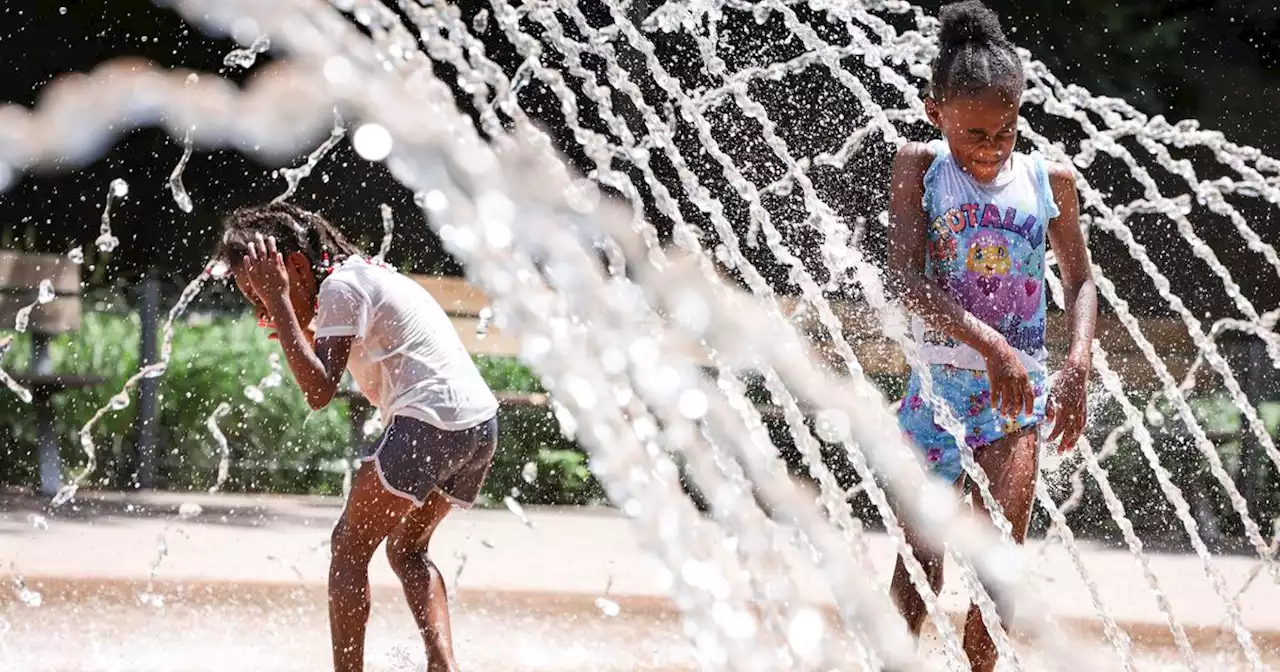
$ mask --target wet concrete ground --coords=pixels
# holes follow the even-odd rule
[[[12,588],[0,591],[0,672],[262,670],[266,672],[329,669],[329,640],[324,587],[328,555],[323,544],[341,506],[334,500],[160,493],[126,496],[89,494],[76,507],[49,513],[37,499],[0,495],[0,574],[23,575],[29,588],[41,594],[40,607],[25,605]],[[444,522],[432,552],[451,586],[459,586],[453,630],[460,662],[470,671],[579,670],[697,670],[693,649],[666,593],[663,571],[641,548],[628,521],[610,510],[528,511],[529,526],[507,510],[457,513]],[[1127,552],[1084,546],[1083,559],[1112,615],[1134,640],[1137,670],[1185,669],[1134,561]],[[1152,554],[1151,563],[1197,651],[1196,666],[1205,672],[1250,669],[1223,623],[1223,603],[1213,592],[1197,557]],[[1032,544],[1034,576],[1056,619],[1076,635],[1072,646],[1100,657],[1098,670],[1121,669],[1105,640],[1088,594],[1061,549],[1050,545],[1042,555]],[[392,572],[380,553],[370,569],[375,601],[366,654],[370,670],[423,670],[421,644]],[[1280,666],[1280,589],[1264,572],[1240,598],[1239,607],[1268,665]],[[1248,558],[1214,557],[1233,594],[1257,564]],[[893,556],[882,535],[869,535],[879,582],[887,581]],[[942,597],[943,606],[958,617],[967,597],[951,580]],[[807,598],[823,600],[820,577],[797,577]],[[622,606],[615,616],[600,610],[595,601],[603,595]],[[1029,651],[1026,669],[1054,669]],[[935,650],[928,664],[945,669]],[[157,562],[162,537],[167,555]],[[926,651],[937,648],[926,638]]]
[[[142,603],[137,596],[146,585],[77,586],[79,595],[71,586],[42,586],[43,605],[33,609],[12,599],[0,612],[10,627],[0,640],[0,670],[31,672],[219,672],[231,671],[288,672],[330,669],[329,629],[323,591],[315,587],[248,587],[165,595],[163,606]],[[504,600],[469,596],[456,605],[454,626],[456,652],[465,671],[647,671],[696,669],[691,650],[681,635],[680,625],[671,613],[626,609],[611,617],[581,600],[565,604],[548,597]],[[404,599],[394,590],[376,589],[367,638],[366,658],[369,671],[384,672],[426,669],[421,643]]]
[[[7,630],[0,638],[0,670],[30,672],[222,672],[228,670],[283,672],[330,669],[327,614],[323,591],[320,587],[256,584],[191,587],[176,593],[172,587],[126,582],[91,584],[44,581],[39,586],[43,604],[34,608],[10,597],[0,608]],[[696,659],[676,615],[662,606],[626,603],[612,616],[586,599],[545,595],[481,595],[470,593],[455,603],[454,629],[456,649],[462,669],[477,672],[585,672],[697,670]],[[399,672],[426,668],[419,638],[402,596],[382,586],[375,591],[366,651],[367,669],[373,672]],[[1196,663],[1203,672],[1221,672],[1250,669],[1236,647],[1225,641],[1219,646],[1199,646]],[[1174,649],[1138,647],[1135,651],[1136,670],[1186,670]],[[944,669],[936,639],[926,636],[924,649],[930,669]],[[1024,649],[1027,670],[1054,670],[1042,657]],[[1080,641],[1103,658],[1111,653],[1103,643]],[[1280,656],[1266,654],[1268,665],[1280,665]]]

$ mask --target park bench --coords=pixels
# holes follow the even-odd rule
[[[465,346],[473,355],[518,356],[519,342],[490,325],[482,337],[478,332],[481,311],[489,304],[484,292],[461,278],[440,276],[413,276],[415,280],[432,294],[450,316]],[[908,367],[900,348],[881,333],[878,315],[866,303],[832,300],[831,305],[866,374],[887,376],[907,375]],[[1159,385],[1154,371],[1118,319],[1110,315],[1102,315],[1097,322],[1096,337],[1109,354],[1109,362],[1129,388],[1150,389]],[[1179,380],[1195,358],[1196,349],[1184,325],[1175,318],[1146,318],[1139,320],[1142,331],[1164,360],[1171,374]],[[795,297],[785,296],[778,299],[780,309],[802,332],[811,335],[815,356],[839,368],[841,361],[837,350],[817,321],[816,310],[801,310],[802,301]],[[1048,346],[1055,360],[1068,348],[1069,328],[1063,313],[1051,312],[1048,317]],[[712,366],[705,353],[692,353],[705,366]]]
[[[472,355],[517,356],[519,342],[491,326],[481,333],[478,329],[481,322],[481,312],[488,304],[488,299],[482,291],[459,277],[415,275],[411,276],[433,296],[449,316],[467,351]],[[364,436],[363,427],[374,411],[368,401],[356,388],[344,387],[337,395],[347,401],[352,445],[359,445],[369,440]],[[538,393],[495,392],[501,406],[509,408],[520,407],[540,408],[549,405],[548,395]]]
[[[32,393],[31,405],[37,428],[40,491],[47,495],[55,494],[62,486],[62,463],[55,423],[53,400],[58,393],[99,385],[104,379],[95,376],[55,373],[49,354],[50,340],[59,335],[80,329],[82,311],[81,300],[80,266],[60,255],[45,255],[0,251],[0,327],[13,330],[17,314],[23,307],[36,302],[41,280],[51,280],[56,298],[51,302],[36,306],[31,313],[27,331],[30,336],[31,348],[30,364],[26,371],[15,371],[0,362],[13,379]],[[23,403],[7,390],[0,390],[7,404]]]

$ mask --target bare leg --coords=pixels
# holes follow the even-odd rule
[[[332,533],[331,558],[329,577],[329,612],[335,672],[361,672],[363,668],[365,634],[370,608],[368,566],[374,551],[411,508],[412,503],[385,490],[381,484],[372,461],[361,466],[354,480],[344,512]]]
[[[452,648],[451,631],[445,582],[440,571],[427,555],[431,537],[438,525],[451,510],[452,504],[438,492],[433,492],[422,507],[412,511],[391,534],[387,541],[386,551],[389,562],[401,581],[406,598],[421,633],[426,649],[429,672],[456,672],[457,667]]]
[[[891,596],[907,624],[913,636],[918,637],[927,614],[925,601],[912,583],[903,558],[899,556],[896,563],[891,583]],[[931,590],[937,595],[943,585],[943,555],[932,549],[928,548],[923,539],[904,520],[903,524],[905,539],[912,549],[913,554],[922,566],[927,576]],[[964,481],[963,476],[955,482],[956,490],[960,490]]]
[[[1037,428],[1033,426],[978,450],[974,458],[991,480],[991,494],[1000,505],[1011,524],[1014,542],[1021,544],[1025,541],[1038,470]],[[977,672],[989,672],[994,669],[998,656],[992,639],[976,605],[970,605],[965,624],[965,649],[973,670]],[[1012,615],[1007,605],[1003,604],[1000,595],[993,595],[1003,623],[1007,623]],[[976,494],[973,498],[975,509],[986,515],[986,509],[981,497]]]

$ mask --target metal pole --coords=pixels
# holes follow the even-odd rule
[[[158,379],[145,377],[140,380],[138,387],[138,408],[134,423],[137,461],[135,478],[137,487],[141,489],[152,489],[156,487],[157,474],[156,425],[158,409]],[[149,269],[143,281],[140,312],[141,327],[139,360],[142,367],[156,362],[158,358],[157,339],[159,312],[159,282],[155,276],[154,269]]]
[[[1258,515],[1259,508],[1263,503],[1258,498],[1260,489],[1268,470],[1256,438],[1248,427],[1247,422],[1242,420],[1243,426],[1241,434],[1240,472],[1238,483],[1241,494],[1248,504],[1249,509]],[[1245,362],[1246,368],[1243,390],[1250,403],[1256,408],[1265,399],[1265,374],[1270,365],[1265,344],[1261,339],[1250,338],[1247,345]]]
[[[60,449],[51,397],[52,393],[49,388],[42,389],[37,387],[33,401],[37,430],[39,471],[42,495],[50,496],[55,494],[62,488]],[[53,365],[48,353],[49,335],[36,331],[32,333],[32,349],[31,370],[32,376],[48,376],[53,374]]]

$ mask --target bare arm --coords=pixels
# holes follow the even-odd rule
[[[989,358],[1002,348],[1010,347],[1000,333],[968,312],[924,274],[928,223],[922,204],[924,175],[935,156],[924,143],[909,143],[898,151],[892,166],[888,259],[889,287],[911,312],[917,314],[931,326],[970,346],[985,358]]]
[[[336,392],[349,358],[353,337],[347,336],[318,338],[312,349],[287,297],[279,297],[267,303],[267,309],[277,329],[277,336],[290,368],[310,407],[318,411],[329,404]]]
[[[1070,331],[1070,346],[1067,358],[1088,367],[1091,363],[1091,348],[1095,331],[1097,311],[1097,295],[1086,243],[1079,224],[1079,200],[1074,177],[1068,168],[1058,165],[1050,165],[1049,175],[1054,197],[1059,206],[1060,214],[1050,224],[1048,233],[1051,245],[1055,253],[1061,277]]]
[[[277,251],[275,238],[258,236],[256,240],[249,243],[247,255],[236,268],[237,277],[243,276],[252,291],[251,299],[266,311],[276,329],[276,334],[290,368],[309,405],[316,410],[324,407],[332,400],[347,364],[353,339],[349,336],[319,338],[314,347],[297,318],[289,296],[290,278],[282,255]]]
[[[1053,418],[1053,427],[1049,440],[1060,438],[1059,452],[1065,452],[1075,446],[1087,422],[1087,384],[1091,367],[1091,349],[1094,336],[1097,310],[1097,295],[1085,240],[1079,225],[1079,203],[1074,177],[1066,167],[1054,165],[1049,169],[1050,183],[1061,214],[1050,223],[1048,234],[1055,253],[1062,282],[1070,332],[1070,344],[1066,360],[1051,395],[1050,413]]]

